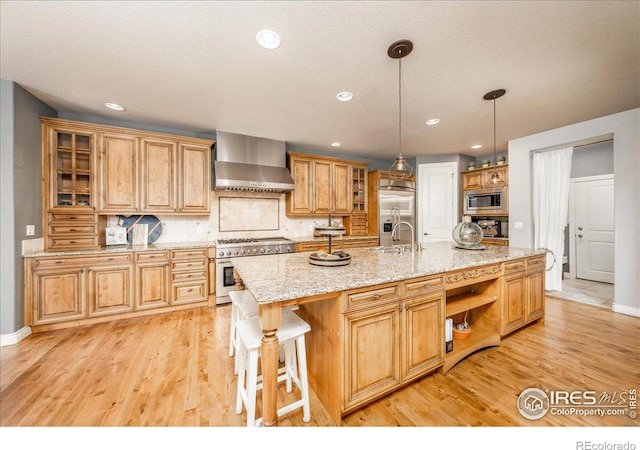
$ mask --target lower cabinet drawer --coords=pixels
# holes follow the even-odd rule
[[[97,234],[96,225],[84,225],[86,224],[71,225],[67,224],[63,225],[57,225],[53,224],[49,226],[49,236],[66,234],[65,235],[78,233],[85,234]]]
[[[369,288],[360,289],[347,292],[345,297],[346,303],[344,306],[344,311],[350,311],[373,307],[391,301],[396,301],[400,299],[400,285],[396,283],[392,284],[386,285],[380,285],[373,289]]]
[[[51,237],[49,239],[49,248],[52,250],[58,250],[56,249],[66,250],[76,248],[98,247],[98,240],[97,236],[92,236],[90,237],[63,238]]]
[[[176,282],[185,281],[201,280],[207,278],[207,271],[195,271],[191,272],[172,273],[172,281]]]
[[[172,287],[173,294],[172,299],[172,303],[175,305],[203,301],[208,300],[207,283],[207,279],[192,283],[194,282],[178,283],[174,283]]]
[[[191,272],[196,271],[206,271],[207,265],[208,260],[193,260],[189,261],[172,261],[171,265],[172,271],[187,271]]]
[[[523,260],[516,260],[518,261],[508,262],[504,263],[503,270],[503,275],[506,275],[518,272],[523,272],[525,269],[525,261]]]

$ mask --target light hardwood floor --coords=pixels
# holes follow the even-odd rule
[[[236,380],[233,374],[233,360],[227,355],[229,306],[170,313],[71,329],[34,334],[16,345],[0,348],[0,426],[245,426],[245,416],[234,414]],[[503,339],[501,346],[482,350],[465,359],[445,375],[436,372],[344,418],[342,424],[350,427],[369,426],[555,426],[639,426],[638,420],[625,416],[597,417],[547,415],[540,420],[531,421],[521,416],[516,409],[517,396],[526,388],[537,387],[546,390],[587,390],[612,393],[640,388],[640,319],[599,308],[548,297],[546,320],[531,325]],[[300,409],[279,420],[282,426],[327,426],[332,424],[322,405],[312,392],[311,423],[303,423]]]

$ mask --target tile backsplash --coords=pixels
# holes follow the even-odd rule
[[[160,221],[163,228],[162,232],[156,243],[190,242],[201,241],[214,241],[220,238],[245,238],[276,237],[283,236],[294,239],[313,237],[313,230],[316,225],[326,225],[329,218],[315,217],[288,218],[285,213],[286,207],[284,194],[232,192],[211,192],[211,214],[202,216],[192,216],[156,215]],[[109,216],[107,226],[118,226],[117,216]],[[337,217],[338,222],[342,218]]]

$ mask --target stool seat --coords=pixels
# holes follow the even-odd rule
[[[297,385],[301,393],[301,398],[277,410],[278,417],[298,408],[303,407],[303,421],[310,422],[310,408],[307,373],[305,340],[304,335],[311,330],[311,326],[290,310],[282,309],[282,320],[276,334],[280,344],[284,351],[284,367],[278,370],[278,382],[286,381],[286,391],[291,392],[293,382]],[[263,334],[258,318],[254,317],[250,319],[240,320],[236,323],[237,337],[236,341],[238,368],[238,381],[237,390],[236,413],[241,414],[243,403],[247,412],[247,427],[260,425],[262,419],[255,419],[256,399],[257,390],[262,389],[262,376],[258,374],[258,363]]]

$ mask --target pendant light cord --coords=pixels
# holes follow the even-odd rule
[[[399,155],[402,156],[401,150],[402,146],[402,72],[401,68],[402,60],[402,49],[398,49],[400,56],[398,59],[399,61],[399,78],[398,76],[399,82],[399,134],[398,138],[399,144]]]
[[[494,146],[494,164],[497,165],[496,148],[496,100],[494,96],[493,103],[493,113],[494,117],[493,124],[493,132],[494,136],[493,137],[494,143],[493,148]]]

